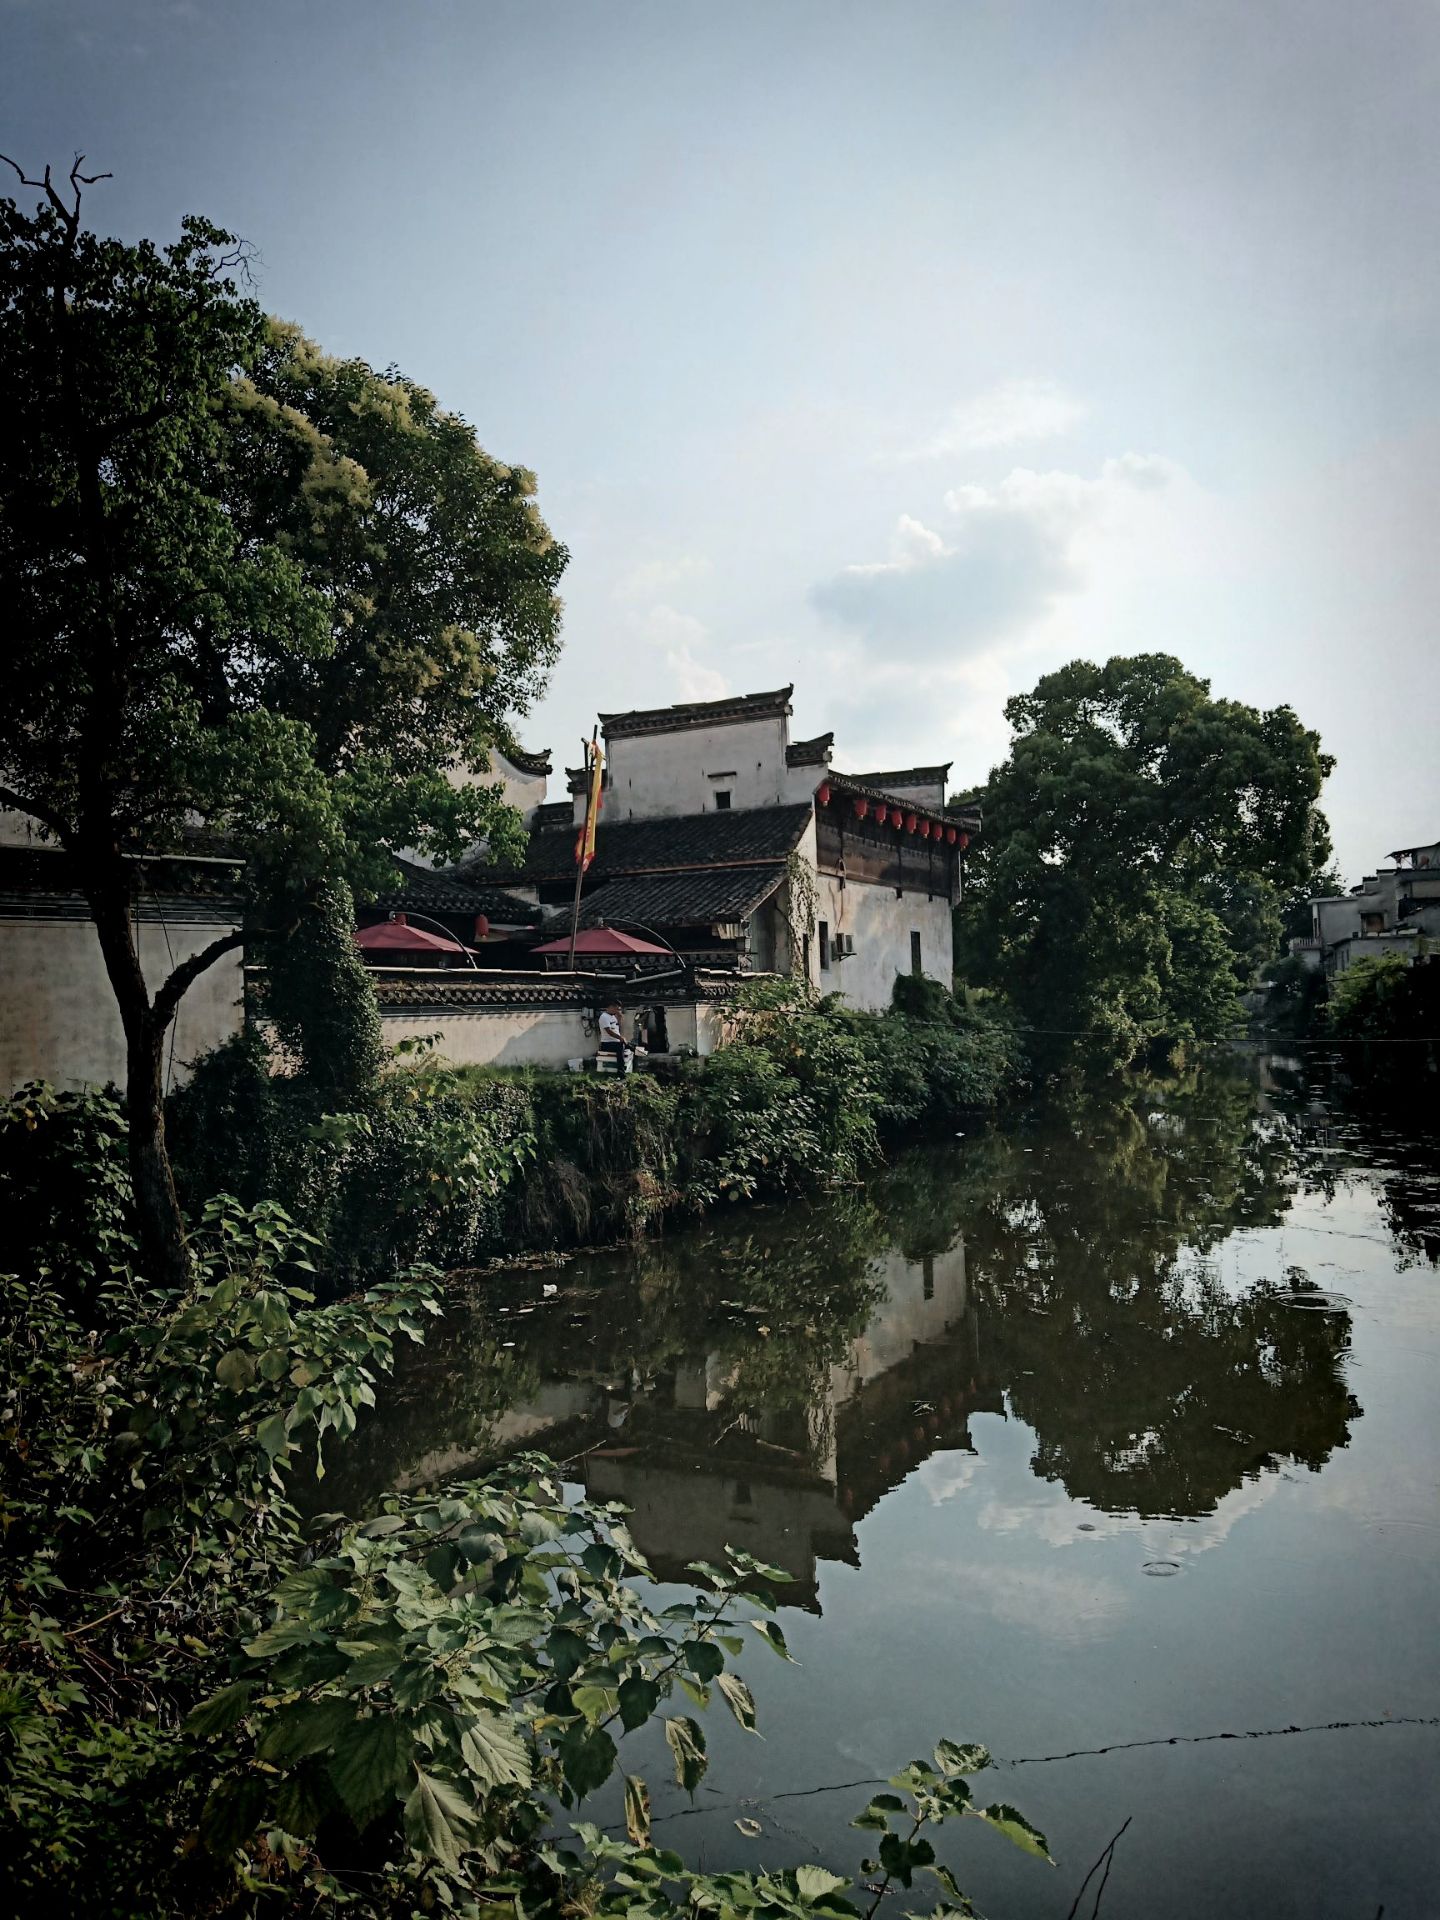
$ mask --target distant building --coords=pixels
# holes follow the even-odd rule
[[[1428,941],[1440,938],[1440,845],[1440,841],[1392,851],[1388,857],[1394,864],[1371,873],[1346,895],[1314,897],[1311,901],[1312,928],[1310,938],[1291,941],[1291,951],[1304,962],[1332,976],[1343,972],[1358,959],[1385,953],[1398,953],[1410,960],[1418,955]]]

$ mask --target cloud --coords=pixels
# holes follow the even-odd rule
[[[1006,382],[955,408],[933,436],[906,456],[911,459],[934,459],[1054,438],[1069,432],[1087,417],[1087,408],[1052,381],[1019,379]]]
[[[643,639],[662,652],[671,677],[673,697],[682,701],[708,700],[723,697],[729,690],[725,677],[696,656],[708,645],[708,631],[699,619],[662,602],[648,608],[639,622]]]
[[[1103,559],[1117,548],[1144,546],[1158,503],[1185,478],[1181,469],[1161,458],[1130,453],[1105,461],[1096,475],[1017,468],[996,485],[959,485],[944,495],[945,520],[934,527],[906,513],[895,524],[887,560],[852,565],[811,589],[811,602],[823,615],[857,633],[893,661],[972,657],[1041,624],[1061,600],[1086,588]]]

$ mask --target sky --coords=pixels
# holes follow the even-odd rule
[[[473,422],[490,452],[538,472],[542,512],[568,549],[564,658],[519,737],[573,765],[597,711],[794,685],[794,736],[833,729],[842,770],[953,760],[952,788],[972,787],[1006,754],[1005,700],[1072,658],[1168,650],[1227,698],[1294,708],[1338,761],[1325,796],[1342,870],[1353,883],[1394,848],[1440,837],[1440,10],[1429,0],[868,0],[0,0],[0,146],[33,172],[82,152],[115,178],[91,190],[86,210],[106,232],[168,239],[185,211],[203,212],[258,247],[260,297],[331,351],[402,368]]]

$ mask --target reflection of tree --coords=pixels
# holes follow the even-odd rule
[[[1036,1470],[1104,1509],[1192,1515],[1211,1511],[1226,1493],[1282,1455],[1316,1468],[1348,1437],[1348,1421],[1360,1414],[1341,1375],[1349,1319],[1288,1308],[1272,1284],[1236,1295],[1222,1286],[1205,1256],[1233,1230],[1277,1223],[1295,1184],[1295,1140],[1282,1124],[1257,1123],[1249,1087],[1213,1074],[1202,1080],[1136,1089],[1131,1099],[1085,1099],[1030,1131],[988,1139],[964,1222],[973,1280],[980,1285],[987,1370],[1007,1384],[1013,1411],[1037,1431]]]

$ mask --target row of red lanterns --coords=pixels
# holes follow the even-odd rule
[[[934,838],[965,850],[969,843],[969,836],[952,825],[946,826],[879,801],[872,801],[863,794],[852,797],[852,807],[856,818],[864,821],[872,812],[877,825],[890,825],[925,839]],[[827,782],[817,789],[816,799],[821,806],[829,806],[833,791]]]

